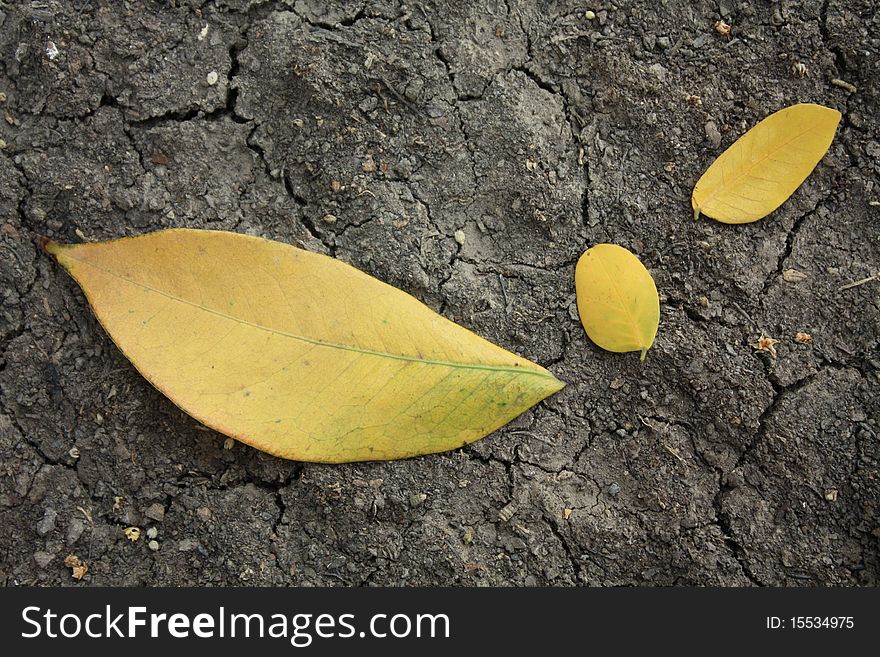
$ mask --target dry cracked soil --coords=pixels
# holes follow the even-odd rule
[[[159,2],[0,1],[0,347],[0,581],[8,585],[421,585],[877,585],[880,530],[879,281],[842,288],[879,272],[880,23],[873,0],[751,2],[686,0],[344,2],[231,0]],[[447,317],[550,369],[569,386],[495,434],[455,452],[397,462],[325,466],[278,460],[197,425],[140,377],[99,326],[76,285],[35,244],[39,236],[65,241],[101,240],[169,227],[203,227],[257,234],[334,256],[411,293]],[[743,131],[782,106],[807,101],[838,108],[844,116],[832,148],[809,179],[780,210],[754,225],[731,226],[691,218],[690,191],[703,169]],[[652,272],[661,294],[661,327],[649,359],[603,352],[588,342],[574,303],[573,266],[584,249],[597,242],[616,242],[634,251]],[[776,359],[750,346],[762,335],[778,339]],[[63,561],[73,553],[89,566],[79,582]],[[732,26],[729,36],[715,30],[718,19]],[[810,333],[812,344],[795,342],[796,332]],[[136,542],[124,533],[132,525],[142,530]]]

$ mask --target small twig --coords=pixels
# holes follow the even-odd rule
[[[624,178],[624,171],[628,155],[629,155],[630,149],[631,148],[627,147],[622,156],[620,165],[620,169],[617,188],[616,193],[616,201],[619,202]]]
[[[667,54],[670,58],[674,57],[683,44],[684,42],[684,36],[681,36],[676,42],[669,50]]]
[[[388,80],[381,76],[376,79],[382,83],[395,98],[401,103],[419,116],[424,118],[424,112],[419,108],[414,105],[398,92]]]
[[[790,578],[801,581],[812,581],[815,579],[810,575],[797,571],[789,571],[785,573]]]
[[[839,79],[835,78],[830,81],[831,84],[840,88],[842,88],[854,94],[857,90],[856,86],[846,81]]]
[[[880,273],[874,275],[849,283],[838,288],[839,291],[842,291],[862,285],[872,281],[880,279]]]
[[[498,273],[498,277],[502,296],[504,303],[505,313],[509,312],[510,305],[506,293],[504,279],[503,275],[500,273]]]
[[[524,435],[550,446],[556,446],[556,444],[548,439],[539,436],[531,431],[527,430],[511,430],[506,433],[509,435]]]
[[[748,320],[751,325],[754,325],[754,322],[750,316],[735,302],[731,301],[731,305],[746,319]]]
[[[550,38],[551,43],[556,44],[561,42],[581,38],[579,37],[590,36],[592,32],[585,31],[582,31],[571,34],[563,35],[555,35]]]
[[[310,34],[318,37],[318,40],[330,40],[350,47],[359,49],[363,47],[363,46],[341,37],[335,34],[326,28],[313,28],[309,30]]]
[[[687,463],[678,452],[678,451],[671,447],[661,440],[660,445],[670,454],[677,459],[683,464],[687,467]]]
[[[91,510],[90,508],[87,510],[81,506],[77,506],[76,509],[80,511],[89,523],[91,525],[95,524],[94,523]]]
[[[653,421],[649,418],[639,415],[639,420],[652,431],[661,436],[668,435],[671,433],[670,429],[671,423],[665,422],[659,420]],[[675,448],[671,447],[661,438],[659,442],[662,448],[687,467],[688,463]]]

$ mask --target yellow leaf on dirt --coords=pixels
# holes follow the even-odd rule
[[[229,232],[175,229],[98,244],[60,245],[50,242],[46,247],[82,287],[97,317],[121,350],[150,382],[186,412],[212,428],[271,454],[297,460],[323,462],[396,459],[457,448],[485,436],[565,385],[546,370],[500,348],[435,313],[414,298],[342,262],[274,241]]]
[[[636,256],[624,248],[613,244],[599,244],[587,250],[578,261],[575,274],[577,305],[581,321],[590,339],[601,348],[614,352],[640,351],[642,361],[653,343],[659,324],[659,297],[652,277]]]
[[[806,179],[827,151],[832,141],[841,116],[837,110],[813,104],[798,104],[783,109],[767,117],[741,137],[716,159],[699,180],[693,190],[692,203],[695,219],[702,213],[723,223],[738,224],[753,222],[766,216],[780,206]]]

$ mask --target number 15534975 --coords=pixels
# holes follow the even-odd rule
[[[766,629],[850,629],[854,628],[854,617],[846,616],[794,616],[785,618],[774,616],[768,616],[766,619]]]

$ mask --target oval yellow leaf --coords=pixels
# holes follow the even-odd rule
[[[152,384],[186,412],[211,427],[270,454],[297,460],[323,462],[396,459],[457,448],[485,436],[565,385],[546,370],[500,348],[433,312],[415,298],[342,262],[274,241],[229,232],[175,229],[98,244],[60,245],[50,242],[46,248],[82,287],[97,317],[120,349]]]
[[[650,274],[638,258],[626,249],[615,244],[598,244],[587,250],[578,261],[575,276],[577,303],[580,319],[590,339],[601,348],[614,352],[641,351],[641,361],[654,342],[659,323],[659,299],[655,284]]]
[[[695,219],[702,213],[723,223],[739,224],[752,222],[764,217],[780,206],[806,179],[827,151],[832,141],[841,116],[837,110],[813,104],[798,104],[781,110],[767,117],[741,137],[716,159],[697,182],[692,195],[692,203]]]

